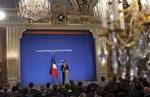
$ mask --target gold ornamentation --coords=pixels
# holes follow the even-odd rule
[[[27,20],[31,20],[35,21],[48,17],[48,16],[50,13],[50,4],[49,0],[20,0],[18,4],[18,14],[24,21],[24,19]]]

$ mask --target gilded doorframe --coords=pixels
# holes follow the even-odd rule
[[[22,38],[22,33],[27,29],[55,29],[59,30],[63,29],[68,30],[88,30],[93,33],[93,37],[95,38],[95,46],[96,64],[96,77],[97,81],[99,81],[101,76],[107,76],[107,65],[104,66],[100,64],[98,56],[99,48],[99,34],[102,32],[99,29],[99,27],[94,25],[88,25],[83,24],[79,25],[61,25],[55,26],[47,24],[30,24],[26,25],[19,25],[7,26],[6,36],[7,46],[7,74],[8,82],[12,83],[13,84],[17,82],[20,82],[21,75],[20,74],[20,38]]]

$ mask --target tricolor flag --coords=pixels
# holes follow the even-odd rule
[[[51,64],[50,73],[53,77],[54,79],[58,79],[58,74],[57,67],[55,59],[55,56],[53,54],[51,57]]]

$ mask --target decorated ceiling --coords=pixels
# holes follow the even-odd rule
[[[60,4],[64,5],[67,9],[69,12],[69,9],[72,13],[72,11],[78,13],[76,12],[87,14],[92,12],[93,8],[95,5],[97,1],[98,0],[50,0],[52,6],[56,4]],[[10,9],[8,8],[12,9],[13,7],[13,9],[17,8],[17,5],[19,0],[0,0],[0,8],[3,8]]]

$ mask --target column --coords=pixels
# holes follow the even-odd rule
[[[7,27],[6,32],[6,39],[7,43],[6,41],[7,55],[7,74],[8,82],[12,84],[16,84],[15,83],[20,81],[20,37],[21,33],[17,27],[13,26],[14,27]]]

